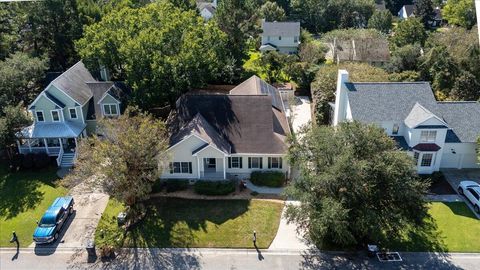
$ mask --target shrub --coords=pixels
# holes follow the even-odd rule
[[[253,184],[258,186],[277,187],[281,187],[284,183],[285,179],[285,175],[283,172],[275,171],[255,171],[251,173],[251,177],[250,179]]]
[[[34,165],[34,155],[33,153],[29,153],[25,155],[22,161],[22,167],[25,169],[32,169]]]
[[[161,179],[157,179],[153,185],[152,186],[152,193],[158,193],[162,191],[165,186],[165,181]]]
[[[39,169],[46,168],[50,163],[50,157],[45,153],[38,153],[33,156],[33,161],[35,168]]]
[[[196,193],[204,195],[226,195],[231,193],[235,191],[235,182],[231,180],[212,181],[206,180],[200,180],[195,183],[194,188]]]
[[[10,170],[15,172],[20,170],[22,166],[24,155],[22,154],[14,154],[10,160]]]
[[[185,190],[187,189],[189,184],[189,180],[181,179],[167,179],[165,182],[167,192],[173,192],[178,191]]]

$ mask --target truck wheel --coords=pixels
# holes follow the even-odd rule
[[[73,206],[69,208],[69,215],[73,214],[74,211]]]
[[[478,205],[475,205],[474,208],[475,212],[479,213],[480,215],[480,209]]]
[[[59,235],[57,231],[54,236],[54,241],[58,240]]]

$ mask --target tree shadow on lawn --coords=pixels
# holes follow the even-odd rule
[[[0,168],[0,216],[9,219],[14,217],[28,209],[35,207],[38,203],[42,201],[44,194],[40,191],[38,189],[42,183],[50,186],[55,187],[55,182],[57,178],[53,169],[47,169],[39,171],[32,171],[11,173],[5,165],[1,163]]]
[[[161,198],[148,201],[147,218],[143,221],[129,233],[131,243],[127,243],[127,246],[168,247],[194,247],[198,240],[194,231],[207,231],[207,221],[215,224],[220,225],[227,221],[238,217],[248,211],[250,203],[248,200],[230,200],[226,201],[216,200],[190,200],[166,198]]]
[[[466,217],[476,220],[478,220],[472,211],[467,204],[470,202],[451,202],[449,203],[442,203],[444,204],[451,210],[454,215]]]

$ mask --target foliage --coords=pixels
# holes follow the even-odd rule
[[[283,172],[277,171],[252,171],[250,179],[253,184],[258,186],[279,187],[283,186],[285,182],[285,175]]]
[[[293,141],[289,153],[290,162],[300,170],[300,176],[288,187],[287,194],[300,200],[302,205],[289,207],[287,213],[289,219],[297,223],[300,229],[306,231],[306,237],[318,247],[334,246],[339,247],[349,247],[380,240],[379,232],[391,239],[399,236],[399,231],[407,225],[421,225],[427,213],[423,198],[429,184],[418,179],[412,160],[405,152],[398,151],[394,141],[386,135],[382,128],[357,122],[341,123],[335,128],[328,126],[317,126],[304,130],[298,141]]]
[[[448,0],[447,3],[442,10],[442,14],[443,18],[447,20],[450,25],[457,25],[469,29],[476,23],[476,16],[475,7],[474,1],[470,0]]]
[[[113,10],[119,10],[125,7],[138,8],[147,4],[152,1],[146,0],[111,0],[107,1],[99,0],[77,0],[77,7],[79,11],[82,21],[84,25],[89,25],[97,22],[101,20],[101,18]],[[175,3],[175,0],[171,1]],[[180,0],[178,1],[184,1]]]
[[[410,18],[407,20],[403,20],[399,22],[394,30],[394,34],[391,40],[394,46],[398,47],[402,47],[409,44],[413,44],[417,43],[423,46],[424,43],[427,37],[427,34],[424,26],[421,21],[417,18]]]
[[[416,0],[414,7],[414,11],[415,17],[420,19],[420,20],[423,24],[426,29],[430,26],[430,22],[432,22],[435,16],[432,0]]]
[[[264,19],[268,22],[279,21],[284,21],[286,18],[285,12],[283,8],[279,6],[276,2],[267,1],[266,3],[261,6],[259,11],[260,13],[260,17]]]
[[[214,181],[206,180],[199,180],[195,182],[194,187],[195,192],[202,195],[227,195],[235,191],[235,182],[231,180],[212,180]]]
[[[43,169],[49,166],[50,164],[50,157],[45,153],[35,153],[33,156],[33,161],[35,169]]]
[[[189,184],[189,180],[181,179],[168,179],[165,181],[166,187],[166,191],[169,192],[173,192],[178,191],[185,190],[188,188]]]
[[[94,70],[98,68],[99,62],[105,65],[115,78],[124,78],[134,91],[132,102],[142,108],[150,108],[174,103],[179,95],[195,87],[201,86],[208,81],[230,76],[229,71],[230,61],[226,47],[226,35],[220,31],[214,21],[206,23],[194,10],[186,11],[180,9],[167,2],[157,2],[138,9],[124,8],[118,11],[113,11],[107,15],[98,23],[86,27],[84,37],[77,42],[79,53],[88,67]]]
[[[413,2],[413,0],[383,0],[385,4],[387,9],[393,14],[397,14],[399,11],[403,6],[403,5],[412,4]],[[377,0],[376,2],[378,2]]]
[[[152,190],[152,186],[161,174],[167,167],[168,156],[164,153],[168,147],[167,131],[163,122],[156,120],[152,116],[128,107],[124,114],[117,119],[103,119],[98,122],[97,132],[103,135],[84,139],[78,145],[78,158],[72,174],[68,175],[66,181],[70,183],[94,177],[99,185],[112,197],[125,204],[128,208],[130,218],[137,218],[143,209],[143,201],[147,199]]]
[[[396,82],[412,82],[419,81],[421,80],[421,76],[419,72],[411,70],[407,70],[399,73],[390,73],[388,76],[389,81]]]
[[[296,57],[294,56],[288,56],[280,53],[276,51],[266,51],[268,52],[263,52],[258,60],[258,65],[263,71],[266,76],[267,82],[271,83],[283,80],[282,76],[283,74],[282,72],[289,58]]]
[[[371,28],[375,29],[382,32],[386,34],[390,33],[390,32],[392,28],[393,17],[391,13],[387,10],[382,11],[376,10],[373,14],[368,21],[368,27]]]
[[[8,57],[4,61],[0,61],[0,108],[10,105],[16,105],[21,102],[28,104],[36,97],[41,90],[41,80],[44,78],[47,67],[47,60],[44,58],[31,57],[25,53],[17,52]]]
[[[2,116],[0,118],[0,149],[6,149],[10,158],[13,155],[11,149],[15,146],[16,138],[16,134],[24,127],[32,123],[32,119],[25,110],[22,103],[20,103],[16,106],[8,106],[3,108]]]
[[[451,90],[450,95],[453,99],[458,100],[472,101],[476,101],[480,99],[480,85],[479,78],[475,77],[474,75],[467,71],[462,71],[458,77],[456,77],[455,81]]]
[[[383,69],[371,66],[364,63],[341,63],[338,65],[325,65],[320,68],[317,73],[311,87],[314,106],[315,119],[318,124],[329,124],[329,107],[328,102],[335,100],[334,94],[336,90],[337,74],[339,69],[345,69],[349,72],[350,80],[357,82],[375,82],[388,81],[388,74]]]
[[[421,55],[421,47],[417,44],[409,44],[398,48],[393,52],[389,63],[387,69],[392,72],[401,72],[411,70],[409,71],[414,71],[418,69],[418,61]]]
[[[373,0],[352,0],[348,1],[344,0],[334,0],[330,1],[320,0],[291,0],[292,12],[292,18],[300,21],[303,27],[313,33],[327,32],[339,28],[353,28],[365,27],[375,8]]]
[[[422,73],[422,77],[432,82],[432,86],[434,90],[442,92],[448,96],[451,89],[459,72],[458,67],[444,46],[438,46],[429,50],[421,59],[420,68]]]

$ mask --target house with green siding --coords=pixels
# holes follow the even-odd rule
[[[19,153],[23,154],[44,152],[50,156],[56,156],[58,166],[69,167],[74,164],[76,156],[76,148],[78,139],[95,133],[97,120],[103,117],[116,117],[120,115],[124,88],[122,84],[110,81],[100,81],[95,79],[81,61],[74,65],[51,82],[36,98],[28,107],[34,118],[34,123],[17,134],[17,142]]]

